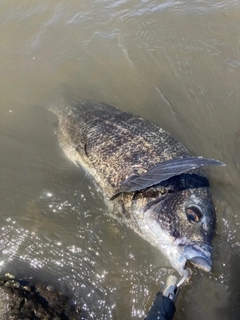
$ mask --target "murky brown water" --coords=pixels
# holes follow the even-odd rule
[[[226,1],[113,1],[19,1],[5,0],[0,2],[0,149],[0,228],[0,264],[2,273],[6,270],[40,277],[60,284],[73,292],[75,301],[85,306],[89,311],[91,319],[142,319],[151,304],[154,295],[169,273],[175,273],[165,258],[154,248],[131,231],[104,215],[105,209],[101,195],[88,178],[66,158],[60,149],[55,134],[55,118],[45,110],[44,106],[57,101],[64,95],[84,99],[106,102],[149,119],[168,131],[196,155],[216,158],[226,163],[227,167],[220,170],[209,170],[214,201],[218,214],[218,231],[214,241],[214,263],[211,275],[195,270],[191,285],[186,286],[182,291],[177,304],[178,310],[174,319],[180,320],[227,319],[240,319],[240,202],[239,198],[240,176],[240,5],[238,0]]]

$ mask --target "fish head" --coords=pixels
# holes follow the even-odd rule
[[[154,191],[161,190],[160,195],[146,205],[143,211],[143,218],[144,222],[141,222],[143,232],[148,233],[148,237],[155,241],[155,245],[168,257],[172,265],[183,275],[187,260],[197,267],[206,271],[210,271],[212,264],[211,256],[212,252],[211,242],[214,235],[216,220],[215,211],[211,199],[208,180],[204,177],[197,174],[183,174],[177,177],[174,177],[156,187]]]

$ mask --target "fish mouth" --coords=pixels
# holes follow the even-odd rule
[[[212,267],[212,258],[211,260],[212,247],[206,244],[192,244],[188,245],[179,245],[180,249],[180,250],[187,260],[200,269],[204,270],[205,271],[210,272]]]

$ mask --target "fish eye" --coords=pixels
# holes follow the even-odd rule
[[[193,206],[189,206],[188,208],[187,206],[186,213],[187,217],[189,221],[189,222],[193,222],[197,223],[200,222],[203,216],[202,211],[197,207]]]

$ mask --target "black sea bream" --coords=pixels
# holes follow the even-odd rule
[[[59,121],[59,142],[66,155],[77,165],[91,175],[102,191],[112,214],[119,216],[134,230],[168,257],[172,265],[180,274],[184,275],[187,260],[208,272],[211,268],[211,241],[214,234],[215,224],[215,214],[210,195],[209,181],[198,167],[212,165],[224,165],[215,160],[192,157],[188,150],[161,128],[143,119],[104,103],[80,102],[58,107],[50,107],[51,111],[57,114]]]

